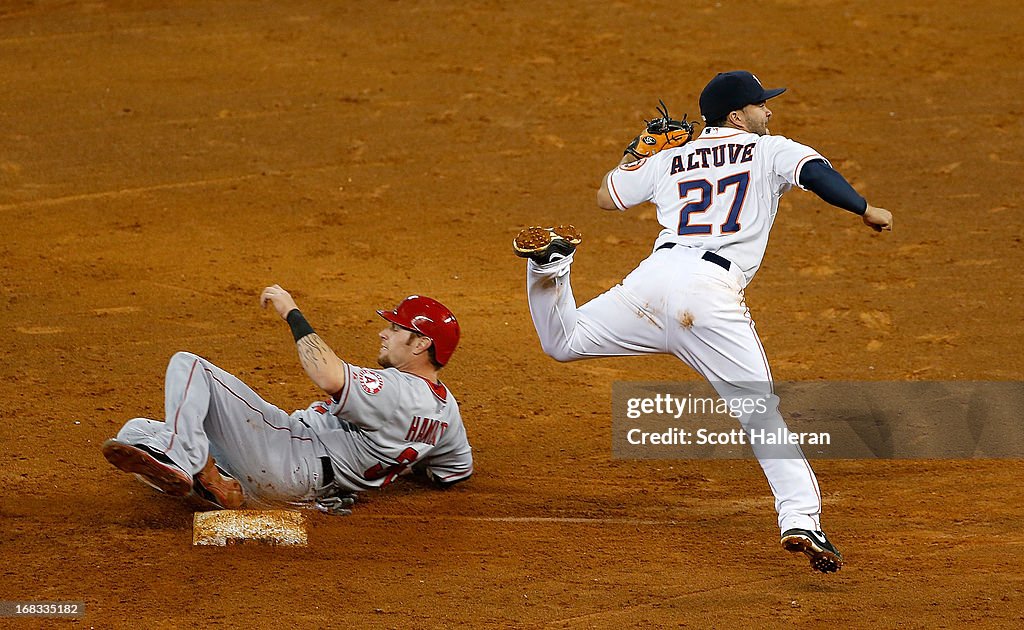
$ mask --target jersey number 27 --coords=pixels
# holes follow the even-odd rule
[[[714,185],[706,179],[686,181],[678,183],[680,199],[687,199],[694,190],[701,192],[699,198],[686,204],[681,208],[678,231],[678,235],[713,235],[713,228],[712,224],[691,222],[693,215],[706,212],[715,199],[716,189],[718,195],[726,194],[733,187],[733,198],[727,218],[719,227],[721,235],[738,232],[741,227],[739,219],[749,182],[749,172],[742,172],[722,178]]]

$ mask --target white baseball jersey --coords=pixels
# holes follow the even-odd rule
[[[317,431],[317,435],[331,458],[344,485],[358,489],[366,489],[386,485],[414,464],[422,463],[434,478],[444,483],[452,483],[469,477],[473,472],[471,450],[455,397],[442,383],[433,383],[421,377],[394,369],[369,369],[345,364],[345,385],[332,401],[326,411],[337,418],[334,429]],[[323,411],[322,405],[314,404],[309,408],[318,414]]]
[[[730,128],[708,127],[694,140],[680,147],[659,152],[653,156],[625,164],[609,173],[606,187],[620,211],[650,200],[656,205],[659,223],[664,227],[655,243],[655,248],[670,242],[716,253],[739,266],[747,283],[752,279],[762,261],[781,195],[799,182],[800,169],[811,159],[825,159],[813,149],[781,136],[762,136]]]
[[[570,271],[575,253],[542,266],[532,259],[526,268],[530,312],[545,353],[563,362],[598,357],[662,353],[674,355],[705,377],[724,400],[751,389],[770,394],[776,404],[739,418],[743,428],[775,430],[786,427],[774,397],[770,367],[743,296],[744,288],[760,266],[781,195],[798,184],[801,168],[810,160],[823,158],[815,150],[780,136],[762,136],[728,128],[708,128],[694,141],[615,168],[607,175],[606,188],[620,211],[651,200],[656,206],[661,230],[651,254],[619,284],[578,308],[571,288]],[[797,445],[783,456],[752,446],[775,497],[780,529],[820,529],[821,498],[815,475]],[[707,251],[731,262],[706,258]]]

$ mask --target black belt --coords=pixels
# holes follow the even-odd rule
[[[731,269],[731,262],[727,259],[709,251],[705,251],[701,257],[704,260],[717,265],[728,271]],[[673,242],[669,242],[661,245],[655,250],[670,249],[674,247],[678,244]]]
[[[320,459],[322,466],[322,472],[321,487],[325,487],[330,485],[334,482],[335,478],[333,466],[330,457],[321,457]]]

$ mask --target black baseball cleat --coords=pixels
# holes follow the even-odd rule
[[[537,264],[547,264],[568,256],[574,252],[577,246],[581,243],[582,237],[578,229],[571,225],[560,225],[552,227],[544,227],[534,226],[525,228],[518,233],[513,242],[513,247],[517,256],[533,259]]]
[[[142,445],[134,445],[110,439],[103,443],[102,452],[107,461],[123,471],[136,474],[146,483],[171,496],[187,496],[193,489],[192,477],[174,463],[166,454]]]
[[[781,543],[786,550],[796,553],[802,553],[808,557],[812,568],[822,573],[835,573],[844,565],[841,553],[829,542],[824,532],[801,529],[789,529],[782,534]]]

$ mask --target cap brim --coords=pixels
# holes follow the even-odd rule
[[[781,88],[777,88],[763,91],[762,100],[767,100],[775,97],[782,94],[786,91],[785,87]]]

